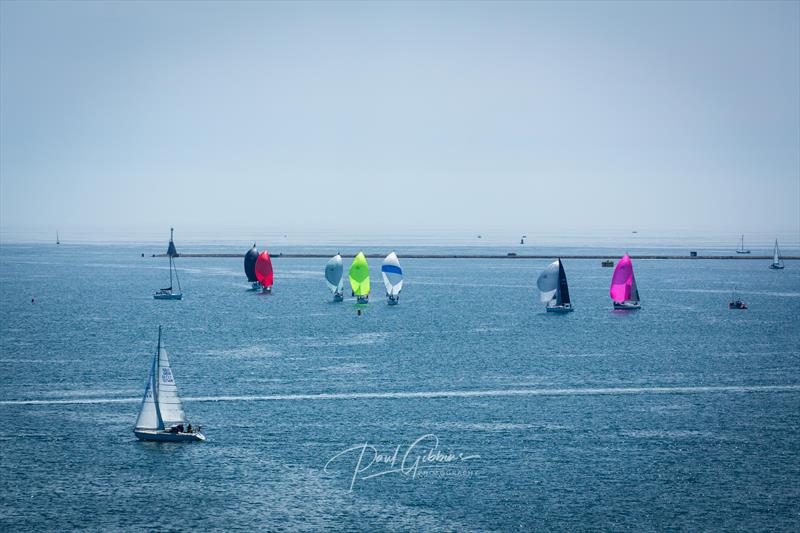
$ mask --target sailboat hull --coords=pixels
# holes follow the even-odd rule
[[[769,268],[772,269],[776,270],[780,270],[784,269],[784,266],[782,265],[771,264]]]
[[[357,296],[357,303],[360,304],[367,304],[369,301],[369,296],[367,295],[363,296]]]
[[[631,301],[627,301],[623,302],[613,302],[614,310],[637,310],[641,309],[641,305],[639,302]]]
[[[206,440],[205,436],[201,433],[197,432],[192,433],[178,432],[173,432],[154,430],[149,430],[135,429],[134,432],[135,436],[140,440],[148,441],[171,442],[202,442]]]
[[[261,292],[264,294],[272,294],[272,286],[267,286],[269,287],[263,287],[261,288]]]
[[[175,293],[159,291],[159,292],[155,293],[153,297],[157,300],[182,300],[182,293]]]
[[[399,296],[395,296],[389,295],[388,298],[388,305],[397,305],[399,302]]]
[[[568,313],[574,311],[574,308],[569,304],[563,304],[561,305],[547,306],[546,311],[550,313],[563,314]]]
[[[343,294],[339,292],[338,292],[333,295],[333,302],[342,302],[344,299]]]

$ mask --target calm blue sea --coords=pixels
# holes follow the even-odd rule
[[[331,303],[322,275],[325,260],[276,258],[274,295],[249,292],[240,259],[178,259],[184,301],[154,301],[151,294],[168,280],[167,260],[149,257],[166,245],[7,245],[0,247],[0,530],[128,529],[405,530],[800,530],[800,261],[788,261],[785,271],[769,271],[767,261],[634,261],[643,309],[637,313],[612,312],[607,290],[612,271],[595,260],[564,261],[576,312],[562,317],[545,314],[534,287],[545,260],[403,260],[403,253],[426,251],[424,246],[397,248],[407,279],[399,307],[385,305],[377,261],[372,260],[373,300],[360,317],[353,302]],[[203,426],[208,442],[188,445],[141,443],[132,432],[160,324],[189,419]],[[746,312],[727,309],[733,284],[750,307]],[[596,252],[597,245],[551,250],[562,254]],[[201,251],[203,247],[179,244],[181,251]],[[448,251],[492,251],[452,246]],[[302,247],[333,254],[340,249]],[[605,250],[616,260],[621,250]]]

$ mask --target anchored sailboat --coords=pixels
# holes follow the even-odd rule
[[[614,271],[610,288],[610,295],[613,301],[614,309],[627,310],[635,310],[641,308],[639,295],[631,259],[626,253],[618,263]]]
[[[259,284],[261,285],[261,289],[263,293],[272,293],[273,277],[273,268],[270,256],[267,251],[263,251],[258,256],[255,265],[255,274]]]
[[[195,431],[190,424],[186,425],[186,418],[170,366],[167,351],[161,346],[161,335],[162,329],[159,325],[158,346],[153,358],[147,384],[134,430],[136,437],[142,440],[180,442],[201,441],[207,440],[198,427]]]
[[[743,240],[743,234],[741,237],[741,241],[740,248],[736,250],[736,253],[741,254],[750,254],[751,252],[749,249],[747,250],[744,249]]]
[[[559,258],[544,269],[537,280],[537,286],[540,292],[540,300],[546,303],[546,312],[565,313],[575,310],[571,304],[566,275],[560,259]]]
[[[257,259],[259,255],[255,242],[250,250],[248,250],[244,257],[244,270],[248,280],[252,285],[252,290],[257,290],[260,286],[256,273],[255,267]]]
[[[341,256],[338,253],[327,262],[325,268],[325,278],[328,287],[333,294],[333,302],[339,302],[343,301],[343,264]]]
[[[163,300],[182,300],[182,293],[176,267],[173,259],[179,255],[174,244],[173,237],[174,228],[171,228],[171,234],[167,252],[169,259],[170,283],[169,287],[161,289],[154,294],[154,299]],[[173,291],[173,275],[178,287],[176,292]]]
[[[782,257],[781,257],[777,239],[776,239],[775,243],[773,256],[773,260],[770,266],[771,269],[775,269],[777,270],[784,269],[784,263]]]
[[[384,284],[386,288],[388,301],[388,305],[396,305],[399,301],[399,294],[402,289],[403,283],[403,273],[396,253],[393,251],[385,258],[382,264],[381,271]]]
[[[368,303],[370,288],[369,269],[367,261],[361,250],[354,259],[349,270],[349,279],[353,295],[357,297],[357,303],[364,304]]]

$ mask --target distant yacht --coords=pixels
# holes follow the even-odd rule
[[[261,287],[262,293],[271,294],[274,280],[273,266],[269,255],[267,251],[263,251],[258,256],[254,267],[257,280]]]
[[[329,289],[333,294],[333,302],[343,302],[343,264],[341,256],[338,253],[327,262],[325,268],[325,278]]]
[[[747,305],[737,296],[735,286],[732,291],[732,298],[729,304],[729,309],[734,310],[744,310],[748,309]]]
[[[244,257],[244,269],[248,282],[250,282],[253,290],[258,290],[260,287],[256,274],[255,267],[259,254],[255,242],[252,247],[246,253]]]
[[[396,305],[399,301],[399,295],[403,285],[403,272],[400,266],[398,258],[393,250],[384,260],[381,269],[382,277],[386,290],[389,305]]]
[[[205,436],[200,432],[200,428],[194,429],[187,422],[171,369],[167,352],[161,345],[161,337],[162,329],[159,325],[159,332],[157,349],[152,361],[147,384],[134,430],[135,435],[139,440],[181,442],[206,441]]]
[[[741,241],[740,248],[736,250],[736,253],[741,254],[749,254],[752,252],[748,249],[749,250],[745,250],[743,242],[743,234],[741,237]]]
[[[779,270],[784,269],[784,263],[782,258],[780,252],[777,239],[776,239],[774,247],[773,260],[770,266],[771,269]]]
[[[560,259],[557,259],[542,271],[537,280],[537,286],[540,291],[540,301],[546,303],[546,312],[563,313],[572,312],[574,309],[571,303],[566,275]]]
[[[182,300],[182,293],[176,267],[173,259],[179,255],[176,250],[173,239],[174,228],[171,228],[171,234],[167,252],[169,259],[170,284],[169,287],[161,289],[154,294],[154,299],[163,300]],[[178,286],[177,292],[174,292],[173,287],[173,274]]]
[[[349,270],[349,279],[353,295],[357,297],[357,303],[362,304],[368,303],[370,290],[369,267],[364,253],[361,250],[354,259]]]
[[[626,253],[618,263],[614,271],[610,288],[610,293],[613,303],[614,309],[623,310],[636,310],[641,308],[639,295],[631,259]]]
[[[57,240],[56,244],[59,245],[60,245],[60,241],[58,231],[57,234]]]

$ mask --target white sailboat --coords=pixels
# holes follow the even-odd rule
[[[173,239],[174,228],[171,228],[171,234],[167,252],[169,259],[170,283],[169,287],[158,290],[154,295],[154,299],[163,300],[182,300],[182,293],[176,267],[175,268],[174,259],[178,254]],[[176,293],[173,288],[173,274],[178,287]]]
[[[563,266],[559,258],[544,269],[537,280],[537,286],[540,291],[540,301],[546,303],[546,312],[563,313],[572,312],[574,309],[571,303],[566,276]]]
[[[740,248],[736,250],[736,253],[741,254],[750,254],[751,252],[749,249],[745,250],[743,242],[743,234],[741,237],[741,241]]]
[[[170,366],[167,351],[161,346],[161,326],[159,326],[158,346],[153,358],[144,396],[134,430],[134,434],[141,440],[180,442],[201,441],[206,440],[199,427],[195,430],[190,424],[186,425],[186,418]]]
[[[782,257],[781,257],[777,239],[776,239],[774,247],[773,260],[770,266],[771,269],[775,269],[777,270],[784,269],[784,263]]]
[[[333,302],[343,302],[343,264],[341,256],[338,253],[326,263],[325,270],[325,277],[328,288],[333,294]]]
[[[385,258],[382,264],[381,271],[383,280],[386,290],[389,305],[396,305],[399,301],[399,295],[403,285],[403,273],[396,253],[393,251]]]

